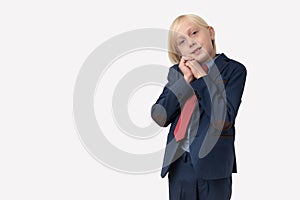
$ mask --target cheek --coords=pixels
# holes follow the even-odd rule
[[[211,51],[213,49],[213,45],[211,39],[212,38],[207,38],[204,43],[205,48],[207,51]]]
[[[187,48],[185,47],[178,47],[178,49],[181,55],[186,55],[187,53]]]
[[[203,33],[197,37],[197,41],[198,43],[203,45],[206,46],[210,46],[211,44],[211,38],[209,34],[207,33]]]

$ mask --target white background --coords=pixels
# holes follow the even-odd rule
[[[298,71],[299,27],[298,3],[292,0],[280,1],[170,1],[114,1],[11,1],[0,2],[0,56],[0,90],[1,94],[0,115],[0,199],[141,199],[168,199],[168,190],[167,179],[161,179],[159,171],[144,175],[132,175],[119,173],[103,166],[92,157],[84,148],[76,131],[72,112],[73,90],[77,75],[83,63],[90,53],[103,42],[115,35],[138,28],[168,28],[175,17],[181,14],[192,13],[200,15],[215,28],[218,52],[223,52],[228,56],[241,62],[247,67],[248,75],[243,100],[236,123],[237,135],[236,144],[238,167],[239,173],[233,176],[233,200],[273,199],[300,199],[298,184],[300,165],[298,161],[299,143],[299,97],[297,88],[299,77]]]

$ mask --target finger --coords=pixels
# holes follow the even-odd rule
[[[191,67],[189,68],[193,67],[193,63],[190,61],[188,61],[184,64],[186,64],[186,66]]]
[[[179,68],[182,69],[184,69],[186,67],[184,59],[181,59],[179,64]]]
[[[186,62],[186,61],[183,56],[182,56],[180,60],[180,63],[183,64]]]
[[[194,60],[194,58],[187,56],[182,56],[182,58],[186,61],[190,61]]]

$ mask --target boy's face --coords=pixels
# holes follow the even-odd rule
[[[204,27],[200,26],[200,27],[192,23],[184,20],[178,31],[178,33],[176,39],[176,44],[182,56],[188,57],[192,58],[196,60],[200,63],[204,63],[208,61],[215,56],[214,54],[212,40],[214,40],[214,29],[211,27]]]

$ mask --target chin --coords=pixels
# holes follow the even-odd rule
[[[204,63],[211,59],[212,58],[208,55],[204,53],[200,54],[196,56],[194,56],[194,59],[198,61],[200,63]]]

